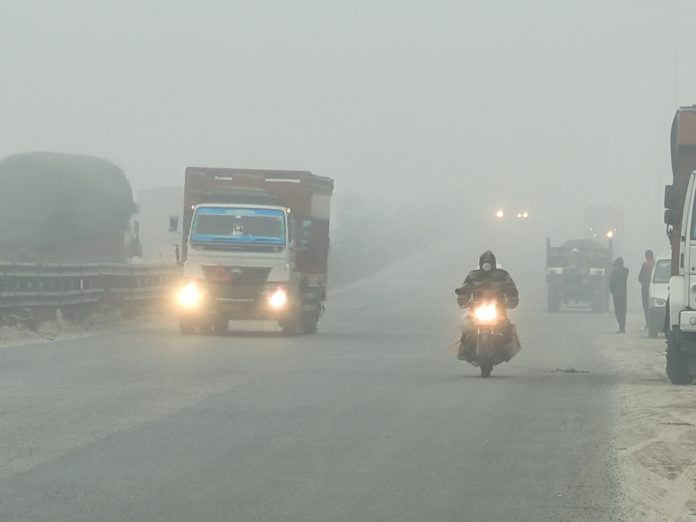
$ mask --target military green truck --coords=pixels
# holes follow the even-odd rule
[[[550,238],[547,238],[546,273],[549,312],[559,312],[565,304],[569,308],[589,308],[596,313],[608,312],[609,305],[608,277],[613,256],[611,239],[606,245],[591,239],[577,239],[569,240],[558,246],[552,246]]]

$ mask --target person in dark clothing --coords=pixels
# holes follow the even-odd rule
[[[619,257],[614,261],[614,265],[609,278],[609,288],[613,297],[614,309],[619,328],[618,333],[625,333],[625,329],[627,306],[627,282],[629,271],[624,265],[623,258]]]
[[[642,265],[638,279],[641,285],[642,304],[645,318],[645,328],[649,327],[648,326],[649,300],[649,288],[652,272],[655,265],[654,255],[652,250],[646,250],[645,255],[645,261]]]
[[[497,266],[497,261],[495,255],[490,251],[486,251],[479,257],[479,269],[471,271],[467,276],[462,286],[454,291],[458,297],[458,302],[460,306],[464,306],[468,305],[471,299],[477,297],[495,294],[501,294],[505,299],[505,308],[512,309],[518,305],[519,299],[518,291],[512,278],[508,272]]]
[[[490,251],[486,251],[479,257],[479,269],[471,271],[467,276],[462,286],[456,289],[457,301],[460,307],[469,307],[473,301],[479,300],[500,299],[502,315],[500,322],[506,341],[503,345],[504,349],[501,353],[502,360],[508,361],[520,351],[520,345],[516,329],[507,316],[506,310],[515,308],[519,302],[519,294],[514,281],[507,271],[498,267],[495,255]],[[475,350],[475,328],[471,320],[467,318],[463,325],[458,357],[478,366],[477,357]]]

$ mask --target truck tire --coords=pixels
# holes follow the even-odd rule
[[[595,313],[603,313],[605,312],[604,307],[604,301],[600,296],[599,298],[595,297],[592,302],[592,312]]]
[[[186,335],[190,335],[195,332],[196,324],[194,320],[187,318],[179,318],[179,329],[181,334]]]
[[[667,342],[666,365],[666,373],[671,383],[675,385],[683,385],[690,384],[692,380],[692,376],[688,373],[688,354],[680,350],[678,345],[672,340],[671,335]]]
[[[599,312],[597,313],[605,313],[609,312],[609,298],[608,294],[602,294],[600,301],[599,308]]]
[[[560,311],[561,302],[559,298],[557,296],[553,295],[549,295],[548,298],[547,304],[549,313],[556,313]]]
[[[281,329],[284,336],[295,336],[301,333],[300,327],[300,323],[295,320],[286,320],[282,321],[279,321],[279,325]]]
[[[286,317],[278,322],[280,328],[281,328],[283,336],[293,336],[298,335],[302,333],[302,319],[300,315],[301,312],[296,309]]]
[[[302,318],[302,323],[301,328],[303,334],[313,334],[317,333],[319,317],[319,313],[315,311],[309,312],[304,312]]]
[[[229,328],[229,321],[227,317],[215,319],[212,325],[212,329],[213,333],[217,335],[221,335],[227,333]]]
[[[291,336],[309,334],[315,334],[318,329],[319,312],[314,311],[310,311],[295,316],[279,322],[279,325],[282,331],[285,336]]]

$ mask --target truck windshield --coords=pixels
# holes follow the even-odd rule
[[[669,283],[671,272],[671,260],[665,259],[658,261],[655,266],[653,273],[653,283]]]
[[[216,243],[262,245],[284,246],[286,241],[284,212],[280,210],[218,207],[202,207],[197,209],[193,219],[191,230],[191,243]]]

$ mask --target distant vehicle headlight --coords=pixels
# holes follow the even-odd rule
[[[276,310],[280,310],[286,307],[289,299],[286,290],[282,288],[278,288],[269,295],[267,299],[268,304],[271,309]]]
[[[201,303],[203,297],[203,293],[198,287],[195,282],[192,281],[178,291],[177,296],[177,302],[182,308],[191,309],[197,308]]]

